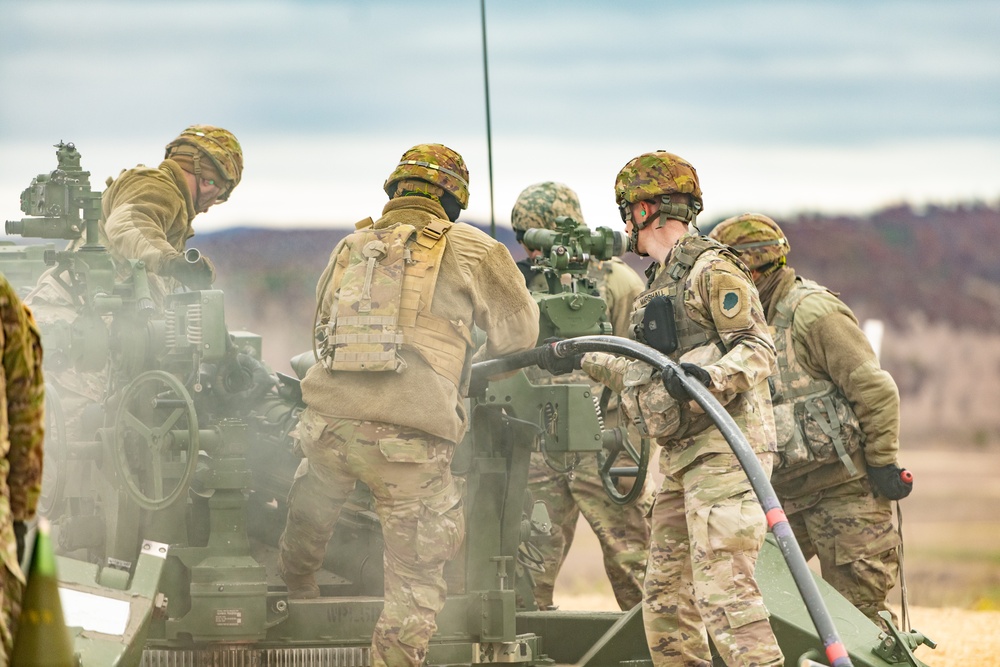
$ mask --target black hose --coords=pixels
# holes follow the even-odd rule
[[[713,421],[728,443],[742,466],[763,509],[770,529],[776,540],[825,649],[826,656],[833,667],[847,667],[853,664],[837,631],[769,479],[744,435],[728,413],[701,382],[689,377],[676,362],[654,349],[635,341],[614,336],[582,336],[552,343],[552,350],[558,358],[565,358],[588,352],[607,352],[643,361],[662,371],[672,367],[685,389]],[[547,345],[505,357],[473,365],[473,376],[482,382],[491,376],[534,365],[549,352]]]

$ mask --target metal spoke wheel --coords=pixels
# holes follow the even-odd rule
[[[124,390],[114,423],[113,458],[116,472],[129,496],[142,508],[150,510],[164,509],[178,500],[186,492],[197,464],[199,447],[199,434],[196,410],[189,393],[176,377],[164,371],[154,370],[139,375]],[[176,479],[172,488],[166,491],[164,486]]]
[[[37,509],[40,514],[50,519],[55,519],[61,514],[68,471],[66,422],[61,399],[53,384],[45,383],[45,439],[43,461],[42,489]]]
[[[632,503],[642,494],[647,476],[650,452],[650,442],[648,438],[638,438],[638,447],[632,442],[625,423],[619,423],[615,428],[603,431],[604,447],[598,454],[598,469],[605,492],[614,503],[624,505]],[[621,410],[617,407],[609,413],[609,405],[613,392],[606,387],[602,393],[599,405],[602,417],[607,421],[611,414]],[[631,486],[626,492],[619,489],[619,479],[631,479]]]

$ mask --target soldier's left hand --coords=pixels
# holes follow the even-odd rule
[[[891,500],[899,500],[905,498],[911,493],[913,486],[913,481],[903,481],[903,474],[909,472],[895,464],[888,465],[877,467],[867,466],[867,472],[872,487],[876,494]],[[911,474],[906,477],[912,478]]]
[[[682,402],[692,400],[692,396],[688,391],[677,374],[674,366],[670,366],[662,372],[662,378],[665,386],[669,394],[677,401]],[[704,385],[706,388],[711,386],[711,377],[708,371],[697,365],[685,362],[680,364],[680,368],[690,377]]]
[[[557,338],[549,338],[542,342],[547,348],[542,354],[538,364],[540,367],[553,375],[561,375],[570,373],[581,368],[583,354],[578,354],[567,357],[560,357],[556,355],[554,345],[563,339]]]

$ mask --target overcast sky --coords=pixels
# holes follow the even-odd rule
[[[620,227],[613,199],[614,176],[630,157],[661,148],[682,155],[699,169],[708,220],[753,209],[778,216],[795,211],[866,212],[904,199],[918,204],[1000,199],[1000,1],[935,1],[652,1],[486,0],[496,220],[506,225],[518,191],[537,180],[559,180],[579,190],[587,222]],[[404,149],[418,142],[442,142],[464,154],[471,169],[472,201],[465,219],[488,221],[490,204],[479,0],[298,2],[213,1],[67,2],[0,0],[0,216],[19,219],[18,195],[34,176],[55,168],[53,143],[75,142],[96,187],[123,168],[160,162],[164,145],[189,123],[226,126],[240,138],[247,159],[244,180],[229,202],[200,217],[195,228],[208,231],[238,224],[297,227],[348,223],[380,212],[386,197],[380,188]]]

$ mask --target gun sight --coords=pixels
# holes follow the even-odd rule
[[[526,231],[523,238],[524,245],[530,250],[539,250],[543,253],[541,263],[563,271],[584,270],[591,259],[604,261],[622,255],[626,247],[624,234],[606,227],[602,227],[592,230],[585,224],[580,224],[571,218],[562,216],[555,220],[555,229],[534,228]]]

